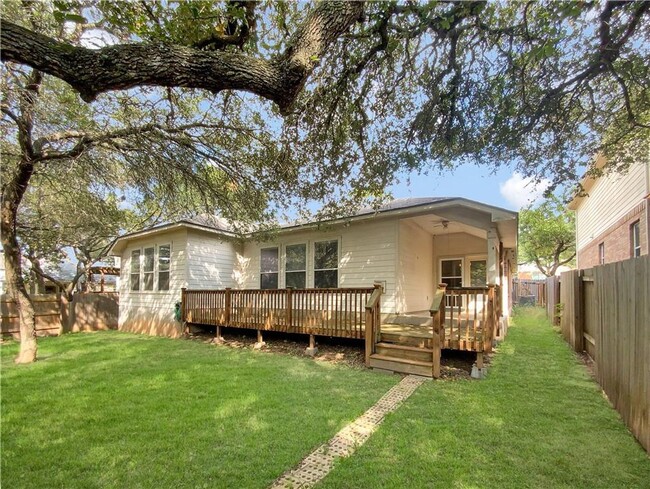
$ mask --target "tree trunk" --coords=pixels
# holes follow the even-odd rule
[[[34,307],[31,299],[26,289],[22,275],[21,255],[15,232],[16,207],[7,197],[6,192],[3,196],[1,225],[2,239],[2,244],[4,251],[5,271],[8,293],[11,299],[16,303],[20,324],[20,351],[15,360],[16,363],[32,363],[36,358],[37,350]]]

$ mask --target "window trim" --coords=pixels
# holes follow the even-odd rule
[[[630,233],[631,255],[632,258],[639,257],[641,256],[641,241],[640,224],[640,220],[637,220],[630,225]]]
[[[341,236],[336,237],[324,238],[312,241],[311,248],[312,256],[309,265],[311,265],[311,284],[313,288],[317,288],[315,284],[316,271],[320,271],[337,270],[337,282],[334,288],[339,288],[341,277],[340,271],[341,267]],[[337,268],[329,268],[317,269],[315,264],[316,254],[315,248],[317,243],[322,243],[325,242],[337,242]]]

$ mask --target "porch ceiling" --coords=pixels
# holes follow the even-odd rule
[[[431,235],[435,236],[458,233],[466,233],[483,239],[487,239],[487,231],[470,225],[455,221],[450,220],[435,214],[427,214],[404,219],[402,220],[409,222],[418,226]]]

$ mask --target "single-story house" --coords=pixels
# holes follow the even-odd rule
[[[487,303],[487,295],[477,297],[491,285],[497,286],[500,315],[507,319],[510,301],[510,279],[516,263],[517,213],[463,198],[409,198],[395,200],[378,209],[364,209],[351,216],[331,221],[282,226],[270,239],[254,234],[242,236],[233,232],[224,221],[217,218],[186,219],[121,236],[112,247],[111,254],[121,258],[119,330],[177,337],[183,333],[183,326],[175,317],[175,304],[187,293],[200,290],[220,290],[221,300],[214,293],[185,308],[183,319],[189,322],[228,326],[237,324],[241,327],[257,324],[254,328],[362,338],[364,326],[363,303],[375,287],[382,291],[378,304],[383,322],[399,323],[401,317],[425,315],[431,324],[429,312],[440,284],[447,284],[448,289],[465,288],[465,299],[447,297],[448,315],[458,305],[455,327],[460,328],[460,312],[465,311],[467,324],[479,324],[476,307],[470,315],[469,304]],[[250,319],[262,306],[252,298],[257,296],[284,302],[265,317],[264,328]],[[225,289],[253,294],[239,301],[239,314],[248,314],[248,320],[235,320]],[[339,294],[338,298],[325,298],[318,310],[318,319],[289,312],[292,306],[306,314],[309,308],[313,314],[318,290]],[[325,317],[357,323],[357,333],[339,332],[340,323],[328,330],[322,322]],[[280,290],[297,295],[292,300],[254,292]],[[340,314],[330,312],[344,307],[349,311]],[[215,314],[200,316],[201,309]],[[217,310],[221,311],[220,322],[215,319]],[[272,325],[283,321],[282,329]],[[310,293],[307,299],[296,297]],[[302,322],[292,329],[295,321]]]

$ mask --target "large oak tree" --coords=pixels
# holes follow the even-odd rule
[[[178,94],[196,93],[220,107],[217,117],[236,117],[240,124],[266,131],[276,141],[275,158],[264,158],[254,170],[269,185],[280,180],[288,183],[285,203],[313,199],[330,201],[332,213],[357,200],[379,195],[401,170],[443,169],[464,160],[495,166],[511,163],[525,176],[548,177],[556,184],[577,179],[580,168],[596,150],[614,154],[618,141],[647,133],[650,127],[649,2],[466,2],[454,1],[408,2],[322,2],[310,4],[290,2],[158,2],[144,0],[132,3],[53,1],[50,10],[68,29],[75,23],[111,34],[111,44],[91,50],[78,39],[68,39],[9,16],[5,1],[0,36],[3,63],[32,67],[22,98],[27,108],[45,73],[66,82],[87,102],[100,105],[106,95],[119,91],[141,95],[152,88],[176,90]],[[8,264],[13,267],[13,227],[26,182],[44,152],[27,150],[10,178],[3,181],[2,231]],[[237,154],[222,154],[234,175],[252,167],[241,147]],[[28,116],[16,123],[24,135],[30,132]],[[172,173],[181,181],[196,174],[191,170]],[[171,132],[160,121],[152,131]],[[199,111],[211,112],[210,103],[199,105]],[[96,139],[86,137],[79,140],[83,145]],[[190,140],[184,147],[194,147],[196,140]]]

